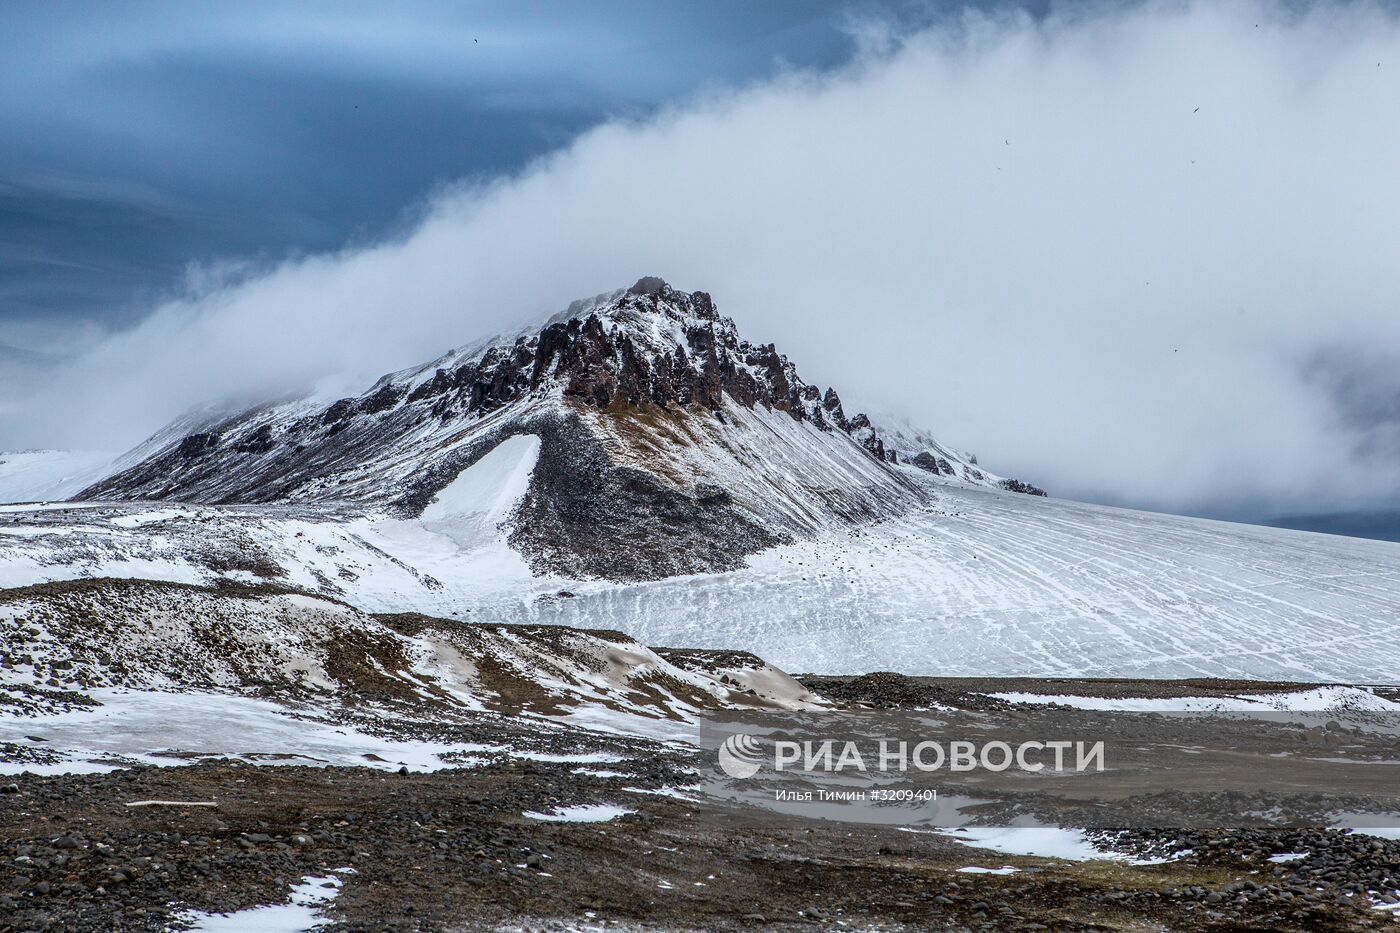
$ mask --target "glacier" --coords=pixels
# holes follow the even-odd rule
[[[547,615],[564,624],[622,629],[644,643],[715,647],[739,644],[787,670],[811,673],[893,670],[914,676],[1218,677],[1393,684],[1400,674],[1400,545],[1120,509],[964,486],[939,486],[936,504],[886,522],[760,553],[735,572],[633,584],[580,587],[575,599],[549,604]],[[517,615],[534,621],[546,613],[532,607]]]

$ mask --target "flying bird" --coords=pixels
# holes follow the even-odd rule
[[[1198,105],[1193,111],[1193,113],[1199,112],[1200,108]]]

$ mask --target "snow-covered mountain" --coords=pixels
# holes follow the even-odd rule
[[[1045,490],[1021,480],[1002,477],[980,467],[976,454],[946,446],[924,429],[905,419],[894,416],[878,416],[875,420],[880,426],[879,433],[886,453],[893,462],[918,468],[935,476],[955,479],[971,485],[993,487],[1032,495],[1045,496]]]
[[[897,421],[846,415],[837,393],[807,385],[776,348],[744,342],[704,293],[683,294],[655,279],[581,303],[535,330],[456,351],[431,364],[386,376],[362,395],[330,405],[291,401],[235,413],[200,413],[171,426],[71,503],[0,507],[0,588],[88,578],[139,578],[212,587],[267,585],[337,599],[368,612],[417,612],[470,621],[567,625],[623,631],[649,644],[754,650],[789,670],[1064,676],[1218,676],[1354,682],[1400,680],[1393,644],[1400,634],[1400,546],[1129,511],[1045,498],[1036,488],[984,472],[974,458]]]
[[[165,429],[122,461],[122,469],[83,490],[78,499],[141,499],[201,503],[358,503],[408,517],[421,515],[466,470],[511,437],[536,438],[525,490],[509,519],[512,544],[536,570],[617,579],[644,579],[740,567],[745,556],[776,545],[898,514],[927,503],[927,490],[900,463],[987,486],[1001,482],[932,439],[906,429],[887,438],[863,413],[847,417],[837,391],[806,384],[775,346],[749,344],[704,292],[682,293],[653,277],[626,289],[576,303],[539,329],[455,350],[430,364],[386,375],[360,396],[325,405],[296,400],[237,412],[198,412]]]

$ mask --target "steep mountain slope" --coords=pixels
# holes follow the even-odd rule
[[[1001,477],[982,468],[976,455],[945,446],[925,430],[903,419],[889,416],[879,418],[880,434],[886,454],[892,461],[917,468],[936,476],[956,479],[972,485],[1000,488],[1009,491],[1041,496],[1046,495],[1045,491],[1033,485],[1017,479]]]
[[[124,461],[123,469],[82,491],[78,499],[144,499],[199,503],[355,503],[417,517],[455,478],[509,437],[537,437],[537,461],[511,523],[511,542],[538,571],[637,580],[738,567],[747,554],[824,531],[894,515],[927,502],[927,488],[896,467],[897,456],[863,414],[848,418],[836,391],[806,384],[774,346],[745,342],[704,292],[681,293],[658,279],[643,279],[631,288],[576,304],[537,331],[454,351],[434,363],[386,376],[362,395],[323,406],[301,401],[194,416],[162,432]]]

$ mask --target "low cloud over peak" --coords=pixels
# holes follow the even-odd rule
[[[1400,23],[1381,8],[1319,6],[1288,14],[1271,6],[1143,4],[1127,12],[964,18],[909,35],[868,38],[861,58],[831,75],[796,73],[733,93],[716,93],[647,121],[606,123],[518,176],[442,192],[411,233],[378,245],[288,262],[258,274],[206,280],[53,374],[42,392],[6,413],[0,446],[128,444],[195,402],[375,376],[655,271],[682,289],[706,289],[751,339],[777,342],[809,380],[837,386],[848,399],[912,416],[1001,473],[1024,476],[1062,495],[1174,509],[1232,512],[1393,502],[1400,464],[1387,400],[1400,398],[1392,367],[1348,363],[1400,357],[1400,230],[1393,221],[1400,147]]]

